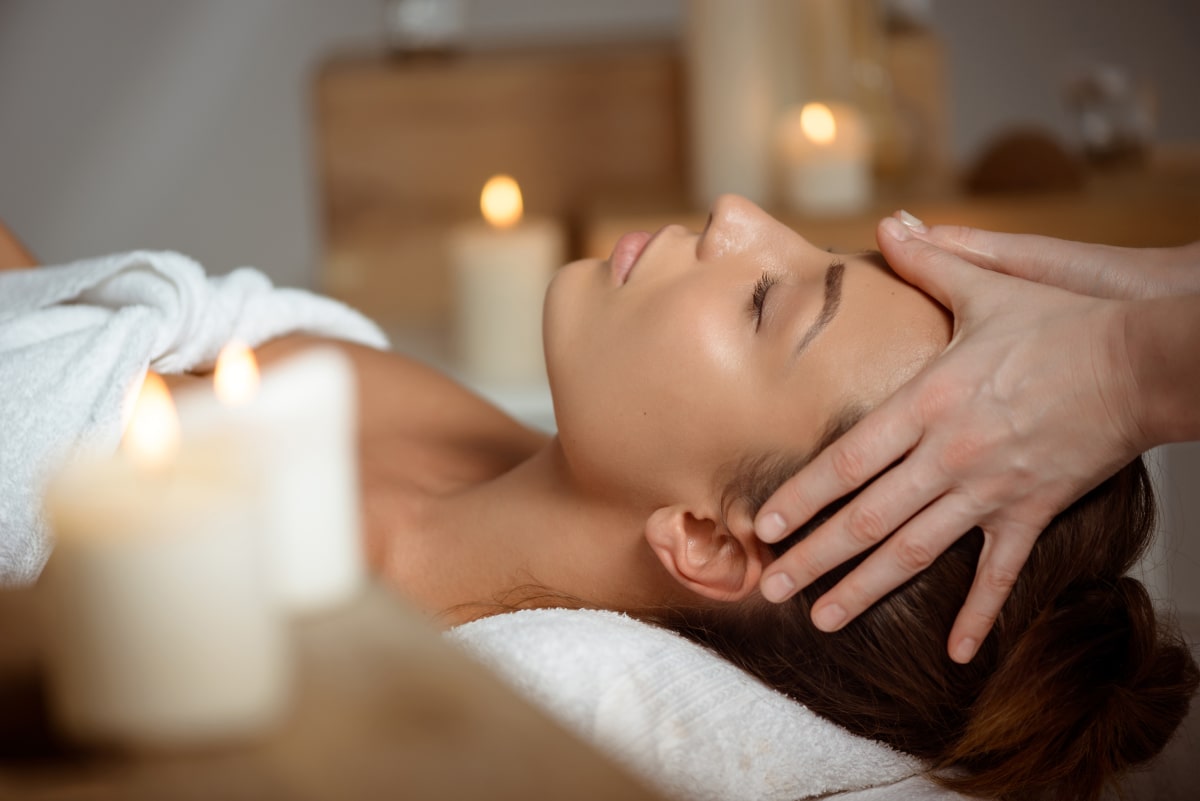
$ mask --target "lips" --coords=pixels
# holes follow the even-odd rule
[[[652,237],[650,233],[643,231],[636,231],[624,235],[618,240],[610,257],[610,265],[615,282],[619,287],[626,282],[636,263]]]

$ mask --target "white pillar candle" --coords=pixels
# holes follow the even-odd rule
[[[279,363],[259,378],[251,350],[235,343],[222,351],[215,375],[216,403],[208,393],[182,393],[179,402],[185,439],[205,438],[215,429],[236,429],[241,458],[256,475],[261,489],[263,529],[267,550],[267,582],[274,599],[290,612],[304,613],[333,607],[353,597],[363,587],[365,576],[357,470],[356,405],[353,369],[346,357],[333,348],[315,348]]]
[[[507,176],[496,176],[486,184],[480,198],[485,222],[456,226],[450,234],[449,246],[456,296],[456,343],[461,366],[468,378],[495,383],[533,383],[545,380],[542,339],[542,310],[545,292],[555,269],[563,263],[565,254],[563,228],[549,219],[523,219],[523,202],[516,182]]]
[[[45,507],[56,547],[37,586],[45,622],[49,696],[57,725],[70,737],[124,746],[162,748],[206,744],[258,734],[280,719],[287,698],[289,667],[284,625],[264,589],[262,544],[253,487],[225,441],[171,452],[171,403],[160,378],[150,375],[118,458],[78,462],[70,465],[49,485]]]
[[[687,6],[685,46],[693,202],[704,209],[721,193],[738,193],[762,205],[769,201],[771,126],[777,110],[777,64],[773,49],[777,17],[772,0],[690,0]]]
[[[871,137],[863,116],[848,104],[814,102],[790,110],[781,117],[776,130],[776,143],[780,161],[781,190],[784,202],[792,210],[811,216],[832,216],[853,214],[864,210],[870,203],[872,190],[871,163]]]

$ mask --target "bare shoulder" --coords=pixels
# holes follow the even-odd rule
[[[359,480],[362,494],[364,535],[369,561],[380,569],[420,525],[423,505],[433,496],[447,494],[507,472],[541,448],[548,437],[524,426],[485,399],[430,366],[402,354],[326,339],[293,335],[273,341],[256,350],[260,363],[268,369],[271,363],[316,346],[331,346],[348,355],[356,371],[359,403]]]
[[[475,453],[489,462],[514,463],[526,458],[545,443],[545,435],[526,427],[488,401],[434,368],[396,352],[378,350],[355,344],[302,335],[291,335],[263,345],[256,352],[263,366],[317,345],[335,347],[347,355],[354,365],[358,387],[361,440],[365,446],[379,446],[382,442],[403,449],[406,444],[452,449],[464,455]]]

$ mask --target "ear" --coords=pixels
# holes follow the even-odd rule
[[[741,600],[756,590],[764,567],[770,560],[770,550],[754,535],[753,518],[743,504],[737,504],[727,522],[714,514],[698,514],[685,506],[660,507],[646,521],[645,536],[652,549],[669,573],[686,588],[705,597],[721,601]]]

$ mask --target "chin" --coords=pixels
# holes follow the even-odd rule
[[[542,331],[543,353],[547,376],[553,398],[557,399],[556,380],[559,373],[557,366],[561,364],[563,341],[566,336],[571,317],[570,310],[575,304],[571,303],[571,296],[578,290],[576,276],[578,262],[573,262],[564,266],[555,272],[544,296],[542,315]],[[560,411],[555,400],[556,414]]]
[[[553,378],[556,356],[562,357],[575,348],[576,340],[583,334],[589,314],[589,296],[596,290],[595,283],[597,270],[601,264],[597,259],[574,261],[555,271],[544,297],[542,319],[542,329],[544,353],[548,374]]]
[[[542,323],[544,362],[555,415],[561,434],[574,431],[578,416],[587,408],[593,358],[593,339],[597,329],[597,302],[602,291],[606,265],[598,259],[571,262],[555,272],[544,298]]]

